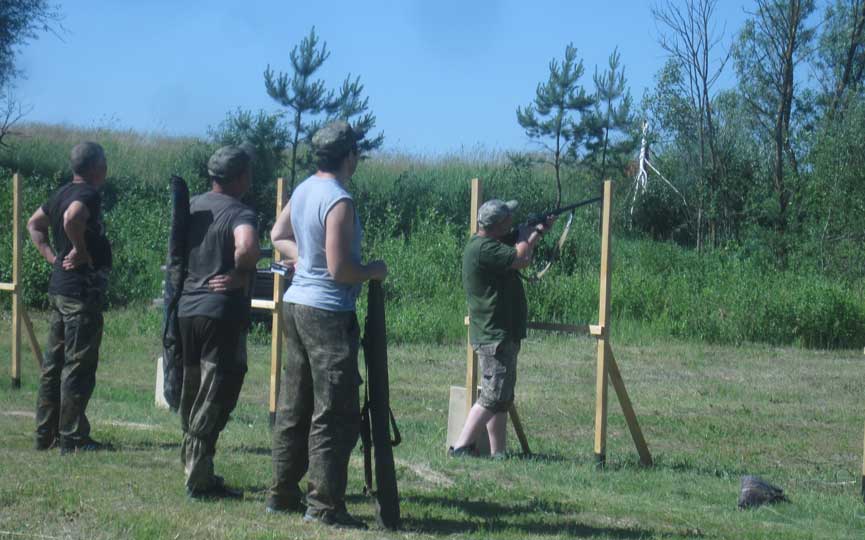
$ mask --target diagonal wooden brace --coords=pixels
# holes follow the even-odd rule
[[[640,457],[640,463],[645,466],[652,466],[653,460],[646,443],[633,408],[609,343],[605,343],[607,351],[606,365],[609,378],[615,390],[632,437]]]

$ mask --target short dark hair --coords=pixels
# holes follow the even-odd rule
[[[344,160],[353,152],[357,154],[359,150],[356,142],[346,152],[338,155],[328,154],[321,154],[317,155],[317,160],[316,164],[318,169],[323,172],[336,173],[341,167]]]
[[[92,171],[94,167],[102,163],[105,159],[104,149],[97,143],[88,141],[77,144],[72,150],[70,154],[70,163],[73,173],[80,176],[85,175]]]

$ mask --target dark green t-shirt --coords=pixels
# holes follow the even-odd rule
[[[466,246],[463,254],[462,279],[468,302],[470,322],[470,341],[474,344],[488,344],[508,339],[516,341],[526,337],[527,307],[524,289],[518,272],[510,267],[517,256],[515,248],[489,237],[473,236]]]
[[[209,192],[192,198],[190,202],[190,217],[187,232],[187,273],[179,305],[179,317],[203,316],[223,320],[247,321],[251,306],[248,298],[241,289],[223,293],[211,292],[207,283],[212,277],[230,272],[235,268],[234,257],[234,229],[242,225],[249,225],[257,229],[257,219],[253,210],[235,198],[221,193]]]

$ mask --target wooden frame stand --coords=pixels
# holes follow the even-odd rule
[[[636,448],[642,465],[651,466],[653,462],[613,353],[610,341],[610,326],[609,322],[611,269],[610,260],[613,183],[605,180],[603,188],[601,223],[601,240],[599,314],[597,325],[570,325],[540,322],[529,322],[528,328],[539,330],[562,332],[574,335],[591,335],[597,340],[596,396],[594,434],[594,454],[596,462],[602,467],[606,461],[606,449],[608,406],[608,381],[612,383]],[[469,341],[467,345],[466,402],[467,412],[477,399],[477,358]],[[482,187],[480,180],[474,178],[471,182],[470,234],[477,232],[477,215],[481,202]],[[524,454],[530,454],[528,442],[516,406],[512,404],[509,414]],[[863,461],[863,490],[865,490],[865,461]],[[466,316],[465,324],[469,322]]]
[[[22,181],[20,174],[15,174],[12,179],[13,199],[13,217],[12,230],[13,234],[12,257],[12,283],[0,283],[0,291],[12,292],[11,384],[13,388],[20,388],[21,382],[21,331],[22,325],[27,334],[29,342],[37,364],[37,369],[41,369],[42,353],[34,332],[31,320],[23,306],[22,298],[21,269],[23,253],[21,224],[22,212]]]
[[[250,306],[254,309],[270,311],[272,316],[271,345],[271,365],[269,387],[269,420],[271,427],[274,424],[281,376],[283,335],[281,331],[283,315],[282,308],[282,296],[284,281],[284,276],[274,272],[273,291],[273,296],[271,301],[253,299]],[[276,220],[278,219],[284,204],[284,178],[278,178],[275,211]],[[281,260],[281,254],[274,247],[273,258],[277,262]]]

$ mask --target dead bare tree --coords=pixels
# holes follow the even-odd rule
[[[15,130],[15,126],[32,110],[32,107],[26,107],[19,102],[16,98],[8,93],[4,92],[0,94],[0,150],[4,150],[11,147],[6,136],[13,135],[21,135]]]
[[[699,149],[698,155],[701,181],[705,178],[709,202],[715,199],[723,173],[724,164],[717,149],[716,128],[713,112],[713,103],[715,96],[713,88],[722,74],[731,54],[730,47],[724,45],[725,27],[718,28],[716,18],[718,0],[685,0],[680,2],[667,0],[662,4],[656,5],[650,10],[659,27],[658,43],[686,75],[684,90],[695,118]],[[704,201],[700,200],[697,209],[697,248],[701,249],[703,223],[705,211]],[[716,219],[710,214],[707,222],[711,243],[715,240]]]

